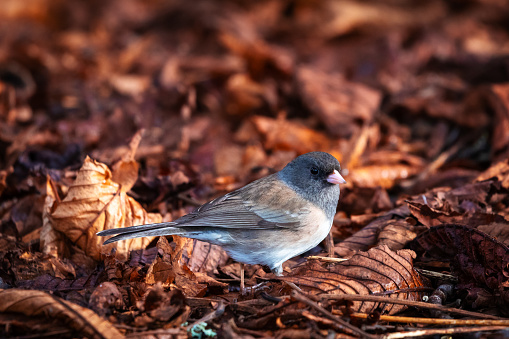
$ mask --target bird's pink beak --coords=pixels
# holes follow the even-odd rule
[[[345,180],[340,174],[337,170],[333,170],[335,171],[327,177],[327,181],[332,184],[345,184],[346,182]]]

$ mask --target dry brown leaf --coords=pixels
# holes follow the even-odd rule
[[[103,238],[96,236],[97,232],[107,229],[162,222],[162,218],[159,214],[147,213],[140,204],[126,194],[120,185],[112,180],[112,174],[106,165],[93,160],[87,157],[74,182],[69,188],[67,195],[61,202],[57,204],[50,216],[50,223],[53,228],[65,234],[72,242],[85,251],[88,255],[97,260],[101,260],[101,254],[110,252],[113,248],[117,248],[117,255],[125,260],[130,250],[144,248],[154,237],[132,239],[111,244],[106,246],[102,246]],[[129,172],[133,167],[127,166]]]
[[[415,253],[409,250],[391,251],[385,244],[365,252],[358,253],[348,260],[331,266],[325,267],[323,263],[314,260],[293,271],[290,276],[282,279],[295,283],[306,292],[314,294],[326,293],[335,294],[367,294],[384,293],[393,298],[408,300],[421,300],[424,292],[405,292],[405,289],[411,289],[427,287],[428,282],[413,269],[413,260]],[[405,306],[400,305],[355,301],[352,308],[356,312],[370,313],[375,310],[380,310],[384,314],[393,314],[403,310]]]
[[[353,186],[372,187],[380,186],[383,188],[392,188],[399,180],[406,179],[418,173],[420,169],[414,166],[401,164],[391,164],[387,165],[370,165],[356,168],[351,170],[347,178],[348,183],[352,183]]]
[[[203,296],[207,289],[206,285],[197,283],[197,279],[195,275],[186,265],[181,263],[183,253],[187,248],[188,243],[192,243],[192,239],[185,238],[173,235],[176,245],[173,249],[165,237],[160,237],[157,244],[159,251],[159,255],[149,267],[145,280],[147,284],[161,283],[165,287],[174,283],[186,296],[193,297]]]
[[[338,35],[343,35],[358,29],[383,29],[391,27],[412,26],[428,24],[443,16],[446,12],[446,8],[441,2],[435,1],[426,2],[425,5],[408,8],[388,5],[389,3],[346,1],[337,2],[333,1],[328,1],[327,12],[331,17],[331,20],[327,22],[321,22],[320,30],[324,37],[331,38]]]
[[[446,224],[431,228],[422,234],[409,244],[410,248],[420,255],[420,259],[432,259],[450,262],[451,271],[458,276],[459,284],[456,285],[456,289],[465,289],[470,295],[465,299],[466,303],[483,304],[483,300],[489,299],[491,304],[500,312],[507,315],[509,311],[509,294],[507,290],[508,280],[509,248],[501,242],[479,230],[468,226],[453,224]],[[486,289],[485,293],[481,289]]]
[[[340,74],[327,74],[308,68],[300,68],[297,74],[297,81],[304,101],[308,108],[320,118],[332,135],[349,137],[355,130],[356,125],[360,122],[370,122],[379,107],[381,99],[381,93],[364,85],[357,83],[353,83],[345,79]]]
[[[350,257],[357,252],[362,251],[366,251],[370,248],[377,245],[386,245],[392,250],[398,250],[403,248],[407,242],[411,240],[428,228],[424,226],[416,226],[408,222],[404,217],[410,214],[408,210],[401,207],[390,211],[372,221],[359,231],[334,246],[334,252],[341,257]]]
[[[314,151],[328,151],[335,156],[341,161],[341,157],[337,151],[333,151],[331,142],[326,135],[294,122],[286,120],[283,116],[276,119],[260,116],[254,116],[251,120],[259,132],[264,135],[265,139],[264,145],[266,149],[277,150],[294,150],[301,154]]]
[[[478,227],[476,227],[479,231],[483,232],[493,237],[498,241],[502,243],[507,246],[509,246],[509,224],[507,223],[491,223],[493,224],[486,225],[482,225]]]
[[[506,159],[497,163],[496,163],[490,167],[476,178],[476,181],[484,181],[496,177],[502,184],[503,188],[509,188],[509,159]]]
[[[495,112],[494,131],[492,135],[492,145],[494,152],[501,153],[502,159],[506,157],[508,149],[509,143],[509,84],[498,84],[496,85],[492,85],[488,94],[488,98]]]
[[[229,257],[227,253],[220,246],[197,240],[191,241],[188,246],[188,255],[183,258],[190,270],[194,272],[209,273],[217,274],[218,272],[217,268],[225,264]]]
[[[125,307],[123,299],[121,294],[118,288],[114,283],[108,282],[104,282],[95,288],[90,297],[89,303],[89,307],[101,316],[103,316],[111,312],[111,308],[121,310]]]
[[[135,159],[135,155],[142,138],[144,132],[143,128],[134,135],[129,144],[129,148],[124,153],[121,160],[116,162],[112,167],[112,181],[113,181],[121,185],[122,192],[128,192],[133,187],[137,180],[138,176],[139,164]]]
[[[55,186],[50,177],[47,175],[46,188],[46,194],[42,216],[43,225],[42,226],[40,237],[42,252],[56,257],[66,256],[65,255],[68,251],[65,241],[65,236],[53,228],[50,219],[52,209],[55,202],[59,201],[58,192],[56,192]]]
[[[113,325],[90,310],[54,296],[45,292],[40,291],[13,289],[7,290],[0,290],[0,298],[2,301],[0,308],[0,313],[17,313],[35,317],[45,317],[51,320],[56,319],[69,326],[81,335],[90,338],[112,338],[116,339],[124,337]]]

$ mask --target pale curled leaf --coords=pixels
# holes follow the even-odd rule
[[[46,254],[49,254],[55,257],[60,257],[68,250],[65,242],[65,236],[53,228],[50,218],[52,208],[55,202],[59,200],[58,195],[55,189],[54,184],[48,175],[46,182],[46,193],[42,215],[43,222],[40,237],[42,252]]]
[[[415,252],[408,250],[392,251],[384,245],[371,249],[367,252],[359,252],[350,259],[334,265],[324,264],[317,261],[310,261],[305,265],[293,271],[290,276],[282,279],[296,284],[306,292],[314,294],[326,293],[335,294],[363,294],[386,293],[392,298],[411,300],[420,300],[424,292],[409,291],[405,292],[405,289],[413,289],[427,286],[427,282],[413,268],[413,259]],[[404,306],[371,302],[354,302],[352,311],[368,313],[377,309],[382,309],[384,314],[393,314],[404,309]]]
[[[141,141],[144,131],[145,130],[141,129],[134,135],[129,144],[129,148],[124,153],[121,160],[117,161],[112,167],[112,180],[117,183],[120,184],[122,192],[128,192],[133,187],[137,180],[138,176],[139,165],[135,159],[135,154]]]
[[[69,326],[79,333],[83,336],[89,338],[114,338],[116,339],[124,337],[118,330],[107,321],[103,319],[90,310],[51,295],[45,292],[30,290],[8,289],[10,290],[0,290],[0,313],[17,313],[35,317],[45,317],[49,319],[56,319]]]
[[[130,197],[122,190],[120,185],[112,180],[112,175],[107,166],[87,157],[74,182],[69,188],[67,196],[59,203],[51,214],[50,222],[53,228],[65,234],[72,242],[76,244],[94,259],[99,260],[102,253],[109,253],[111,249],[116,247],[118,256],[125,259],[130,250],[144,248],[153,238],[141,238],[131,239],[104,246],[102,246],[104,239],[95,235],[97,232],[107,229],[125,227],[144,224],[162,222],[162,217],[158,214],[147,213],[140,204]]]

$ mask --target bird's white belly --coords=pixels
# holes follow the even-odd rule
[[[274,257],[281,258],[278,264],[282,264],[284,261],[301,254],[317,246],[329,233],[332,225],[332,220],[328,218],[320,209],[306,216],[306,226],[299,229],[298,234],[299,236],[291,240],[289,239],[281,239],[281,242],[286,243],[286,246],[278,246],[272,256]]]

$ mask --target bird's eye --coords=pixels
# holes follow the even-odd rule
[[[316,167],[312,167],[310,170],[310,171],[312,175],[316,175],[320,172],[319,171]]]

